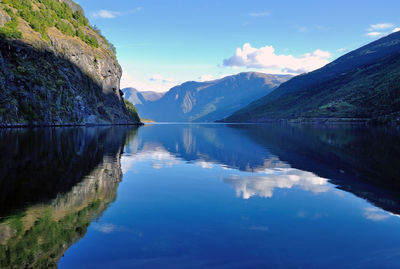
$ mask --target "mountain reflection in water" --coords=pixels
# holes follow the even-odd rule
[[[129,263],[141,268],[156,268],[166,263],[154,263],[158,258],[171,255],[170,264],[180,263],[172,253],[186,251],[190,254],[199,252],[204,259],[217,255],[229,257],[243,258],[243,263],[235,263],[235,268],[258,266],[253,256],[263,259],[268,253],[277,260],[269,266],[298,264],[294,255],[290,264],[283,263],[277,251],[284,245],[274,239],[283,236],[315,235],[300,220],[305,218],[320,219],[327,214],[304,209],[296,212],[296,220],[289,218],[288,204],[300,202],[304,206],[315,203],[312,197],[301,198],[296,190],[318,196],[336,189],[337,195],[342,195],[344,190],[368,201],[374,205],[363,206],[363,218],[377,223],[400,214],[400,165],[400,135],[397,129],[351,126],[299,126],[277,125],[170,124],[166,125],[148,125],[138,128],[122,127],[59,128],[0,130],[0,268],[57,267],[61,257],[67,253],[60,263],[62,267],[89,267],[85,259],[93,256],[92,269],[111,258],[120,262],[108,266],[129,267],[121,258],[138,257]],[[114,239],[92,234],[88,239],[89,230],[106,235],[122,234],[114,242],[99,245],[95,243]],[[101,220],[107,212],[130,227]],[[203,263],[184,256],[186,267],[199,267]],[[337,202],[334,197],[314,198],[328,206]],[[252,232],[263,232],[267,235],[275,229],[276,235],[267,238],[254,237]],[[91,255],[83,256],[82,241],[90,245]],[[121,252],[110,251],[111,243],[121,245]],[[339,244],[332,239],[323,246],[333,248]],[[387,260],[395,260],[397,253],[385,253]],[[229,239],[245,236],[235,241],[244,243],[237,246]],[[265,245],[268,240],[278,245],[272,249]],[[116,198],[118,186],[126,196]],[[261,224],[268,215],[271,226]],[[231,253],[222,252],[226,246],[232,246]],[[346,219],[334,219],[340,224],[346,225]],[[224,264],[212,268],[231,268],[229,264]],[[252,224],[244,230],[242,226],[251,220]],[[181,219],[176,223],[168,225],[173,219]],[[320,222],[321,227],[329,228],[325,222]],[[294,226],[300,231],[291,235]],[[144,233],[138,227],[142,221]],[[196,211],[204,218],[197,219]],[[319,242],[317,236],[310,241]],[[204,228],[201,224],[213,223]],[[378,254],[377,263],[383,260]],[[225,238],[225,232],[233,233]],[[230,194],[237,202],[231,201]],[[136,194],[138,201],[133,203]],[[288,197],[285,203],[282,197]],[[253,215],[252,219],[245,214]]]
[[[223,180],[234,187],[237,195],[247,199],[252,196],[271,197],[274,188],[290,188],[296,185],[302,189],[314,192],[324,192],[328,180],[339,188],[353,193],[392,213],[400,214],[400,167],[397,163],[400,159],[400,131],[392,128],[371,128],[360,126],[340,126],[260,125],[198,125],[194,124],[186,125],[179,124],[173,125],[146,126],[142,128],[136,141],[130,143],[127,150],[130,154],[124,162],[135,161],[150,155],[154,157],[154,167],[161,167],[166,164],[172,164],[180,159],[205,167],[215,164],[222,165],[227,168],[250,172],[246,177],[231,176]]]
[[[120,155],[128,132],[132,137],[137,133],[135,129],[131,130],[119,128],[86,128],[28,129],[0,131],[1,166],[0,181],[0,210],[2,218],[0,218],[0,268],[43,268],[56,267],[59,259],[69,246],[85,235],[87,228],[94,219],[100,216],[110,203],[115,200],[117,187],[122,178],[122,173],[120,165]]]

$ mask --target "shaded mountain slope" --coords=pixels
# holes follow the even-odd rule
[[[161,99],[153,102],[148,102],[142,105],[137,105],[138,111],[142,117],[152,119],[156,121],[165,121],[188,122],[192,121],[201,122],[211,122],[229,115],[235,111],[245,106],[251,102],[269,93],[283,82],[287,81],[292,76],[284,75],[273,75],[249,72],[226,77],[218,80],[205,82],[186,82],[169,90]]]
[[[142,104],[146,102],[146,100],[144,97],[137,89],[133,88],[124,88],[123,90],[122,88],[123,96],[123,97],[134,105],[138,105]]]
[[[143,97],[146,101],[156,101],[163,97],[165,93],[166,92],[161,92],[147,91],[144,91],[140,92]]]
[[[141,105],[147,102],[157,101],[158,100],[163,97],[165,93],[156,92],[150,91],[145,91],[141,92],[134,88],[128,87],[130,88],[126,88],[122,89],[123,95],[123,97],[129,101],[134,105]]]
[[[400,107],[400,31],[378,40],[345,55],[316,71],[298,76],[283,84],[270,94],[252,103],[224,120],[228,122],[262,122],[280,119],[328,118],[340,118],[377,119],[381,121],[396,119],[399,115]]]

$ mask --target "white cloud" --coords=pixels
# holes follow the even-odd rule
[[[370,28],[367,28],[367,33],[366,35],[370,37],[382,37],[391,33],[392,32],[393,33],[399,31],[400,31],[400,27],[395,27],[395,25],[391,23],[380,23],[376,24],[373,24],[368,27]],[[392,29],[394,30],[389,30]]]
[[[152,81],[156,81],[161,80],[164,78],[159,74],[155,74],[149,79]]]
[[[366,34],[371,37],[375,37],[384,35],[384,33],[380,32],[370,32]]]
[[[151,81],[165,83],[176,83],[177,81],[171,78],[165,78],[161,75],[159,74],[155,74],[151,76],[149,80]]]
[[[310,31],[310,29],[308,27],[304,26],[296,26],[297,30],[302,33],[306,33]]]
[[[233,56],[223,61],[223,66],[252,68],[263,69],[276,69],[284,73],[292,73],[296,74],[311,71],[319,68],[329,63],[329,59],[331,58],[331,54],[328,52],[320,50],[316,50],[311,53],[307,53],[299,57],[297,57],[290,55],[277,55],[274,48],[271,46],[267,46],[259,48],[253,48],[249,43],[245,43],[242,48],[238,48]]]
[[[263,17],[268,16],[271,14],[267,11],[262,11],[264,12],[257,12],[249,13],[248,15],[252,17]]]
[[[201,76],[197,79],[202,82],[209,81],[213,80],[214,76],[210,74],[206,74]]]
[[[113,11],[107,10],[100,10],[93,12],[92,15],[95,18],[111,19],[117,17],[117,16],[121,16],[123,14],[120,12]]]
[[[121,88],[133,87],[140,91],[146,91],[165,92],[180,83],[179,81],[175,81],[171,79],[157,80],[151,80],[145,79],[145,81],[143,81],[143,77],[141,76],[135,76],[130,74],[136,74],[133,72],[129,72],[129,73],[125,70],[124,70],[122,75],[121,82]]]
[[[118,11],[114,11],[102,9],[94,12],[92,13],[92,17],[96,18],[107,19],[112,19],[117,17],[126,15],[138,12],[142,10],[142,8],[140,7],[134,9],[122,12]]]
[[[391,28],[395,27],[394,26],[393,24],[389,23],[377,23],[379,24],[374,24],[370,25],[370,27],[368,29],[369,32],[372,32],[376,31],[385,30]]]
[[[328,27],[323,25],[316,25],[315,28],[316,29],[320,31],[330,30],[331,28],[332,27]]]
[[[327,179],[318,177],[312,173],[291,168],[279,168],[275,169],[266,169],[260,176],[260,174],[253,176],[241,177],[237,175],[233,175],[229,178],[224,179],[224,182],[232,186],[235,190],[238,197],[242,197],[245,200],[257,195],[261,197],[268,198],[272,197],[275,188],[282,188],[289,189],[295,186],[297,186],[304,190],[310,191],[316,193],[326,192],[329,188]]]
[[[348,49],[346,48],[340,48],[336,50],[337,52],[342,53],[348,51]]]
[[[364,211],[364,216],[368,219],[374,221],[381,221],[387,219],[389,216],[385,211],[377,209],[378,208],[365,208]]]
[[[331,54],[329,52],[320,50],[316,50],[312,53],[307,55],[314,56],[315,56],[319,58],[330,58],[331,56]]]

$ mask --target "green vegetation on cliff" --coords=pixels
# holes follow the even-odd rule
[[[326,120],[334,119],[339,120],[355,120],[360,119],[380,122],[399,121],[400,117],[400,31],[376,41],[343,56],[322,68],[313,72],[298,76],[285,83],[269,94],[230,116],[224,121],[233,122],[262,122],[283,119],[308,121],[313,119]]]
[[[82,9],[77,4],[74,11],[66,2],[62,2],[53,0],[3,0],[3,9],[10,15],[12,19],[4,28],[1,33],[6,37],[13,38],[21,38],[23,34],[16,29],[18,22],[17,17],[21,18],[27,22],[36,32],[40,33],[43,39],[48,40],[49,38],[47,34],[49,27],[55,27],[64,34],[72,37],[76,36],[86,43],[93,47],[99,47],[99,43],[95,36],[90,34],[87,30],[90,26],[88,21],[84,14]],[[97,33],[115,54],[115,49],[113,45],[109,43],[96,27],[91,28]]]
[[[58,125],[91,124],[106,124],[110,123],[121,124],[138,123],[139,116],[131,109],[126,108],[120,92],[120,81],[122,70],[116,58],[115,47],[107,41],[98,28],[90,25],[81,7],[71,0],[2,0],[0,4],[0,125]]]
[[[133,121],[140,122],[139,114],[138,114],[137,110],[133,104],[129,101],[124,98],[125,99],[123,99],[129,116]]]
[[[18,23],[17,16],[12,12],[10,8],[5,7],[4,9],[8,14],[10,17],[10,21],[4,24],[4,27],[0,27],[0,38],[13,38],[15,39],[22,38],[22,33],[17,29]]]

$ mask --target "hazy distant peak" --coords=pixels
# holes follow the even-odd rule
[[[147,102],[153,102],[158,100],[164,96],[165,92],[159,93],[161,92],[147,91],[139,91],[135,88],[131,87],[126,88],[122,89],[122,90],[124,94],[124,98],[131,102],[132,104],[137,105],[141,105]]]
[[[142,91],[140,92],[146,101],[154,101],[158,100],[164,96],[166,92],[162,92],[146,91]]]
[[[146,101],[143,96],[139,93],[137,89],[130,87],[131,88],[126,88],[122,89],[123,95],[124,93],[123,97],[129,101],[134,105],[142,104]]]
[[[227,116],[257,99],[266,95],[272,91],[282,83],[290,79],[291,75],[276,75],[251,72],[245,72],[215,80],[202,82],[189,81],[172,88],[159,99],[156,101],[144,103],[137,107],[142,117],[152,119],[156,121],[177,121],[184,122],[193,121],[210,122],[218,119],[223,116]]]

